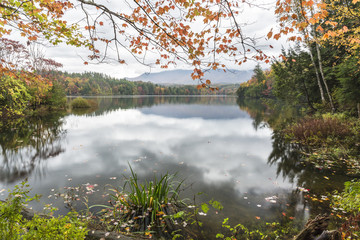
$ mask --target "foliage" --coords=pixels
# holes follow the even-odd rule
[[[65,217],[59,216],[61,217],[47,219],[36,215],[32,220],[27,222],[24,226],[28,229],[26,234],[23,237],[24,240],[29,239],[42,239],[47,240],[78,239],[84,239],[88,231],[86,227],[86,223],[78,219],[76,213],[70,212]]]
[[[360,70],[359,66],[358,61],[355,57],[350,57],[352,58],[347,59],[343,62],[337,66],[337,70],[336,74],[340,84],[336,92],[336,96],[338,100],[342,107],[342,110],[346,110],[349,109],[350,111],[356,109],[356,105],[360,102]]]
[[[332,199],[332,207],[335,209],[340,209],[349,213],[356,215],[360,213],[360,180],[352,180],[354,181],[349,181],[344,184],[345,188],[342,193],[335,192]]]
[[[57,239],[84,239],[87,232],[86,224],[82,221],[78,220],[75,213],[71,213],[64,217],[60,216],[56,218],[51,217],[49,218],[43,218],[37,215],[36,215],[30,220],[23,218],[21,211],[30,201],[37,200],[40,198],[37,194],[33,197],[29,197],[29,184],[23,181],[20,185],[16,185],[12,191],[9,190],[8,198],[4,202],[0,201],[0,239],[10,239],[14,240],[19,239],[42,239],[46,240]]]
[[[5,117],[6,116],[10,117],[14,115],[22,115],[24,111],[28,106],[28,102],[30,101],[31,97],[26,86],[23,82],[19,81],[12,77],[8,76],[3,76],[0,80],[0,116]]]
[[[54,81],[52,86],[45,101],[45,104],[48,105],[50,109],[62,109],[66,108],[66,105],[67,101],[65,92],[61,85],[58,82]]]
[[[71,107],[74,108],[90,108],[91,106],[89,102],[85,99],[81,97],[78,97],[71,102]]]
[[[64,100],[58,87],[59,85],[55,83],[53,84],[51,80],[44,76],[38,75],[35,71],[42,72],[46,69],[54,69],[63,66],[51,59],[47,59],[42,56],[34,54],[31,49],[16,41],[4,38],[0,38],[0,58],[1,62],[0,67],[0,110],[2,113],[3,117],[12,117],[18,115],[23,115],[25,110],[30,110],[35,109],[41,105],[50,104],[55,108],[63,107],[64,103]]]
[[[292,105],[304,105],[313,108],[313,104],[320,101],[320,92],[318,91],[318,87],[315,80],[316,78],[316,74],[312,65],[310,54],[302,49],[298,44],[295,48],[291,48],[287,51],[283,50],[282,54],[289,60],[278,61],[273,63],[272,68],[274,75],[273,93],[279,99],[283,100]]]
[[[28,1],[18,0],[14,1],[10,0],[3,0],[0,5],[0,37],[11,34],[13,30],[17,30],[21,32],[21,36],[26,37],[30,41],[36,41],[41,35],[46,39],[53,44],[59,44],[64,39],[67,44],[77,45],[77,46],[81,44],[79,37],[82,36],[77,32],[78,28],[77,25],[69,25],[66,21],[62,20],[64,13],[69,9],[73,8],[73,4],[68,1],[48,1],[40,0]]]
[[[360,180],[354,180],[345,182],[345,189],[340,193],[336,191],[332,197],[332,208],[336,213],[341,214],[345,211],[347,213],[351,216],[346,216],[345,221],[343,219],[343,223],[340,229],[343,233],[343,237],[347,239],[358,239],[360,236],[360,226],[359,222],[360,214]]]
[[[328,21],[325,21],[324,24],[328,25],[327,30],[322,37],[322,41],[328,42],[331,44],[340,48],[345,48],[348,53],[352,56],[356,57],[359,63],[358,53],[360,49],[360,26],[358,22],[360,15],[360,2],[357,0],[347,0],[343,1],[337,0],[330,0],[326,6],[329,13]]]
[[[272,95],[271,90],[272,92],[272,84],[273,80],[272,78],[272,74],[269,70],[264,72],[261,68],[259,64],[255,66],[254,73],[254,74],[250,80],[241,84],[236,93],[239,98],[262,98],[271,97]]]
[[[265,226],[258,227],[256,230],[251,230],[243,225],[239,224],[232,226],[228,223],[229,219],[225,218],[222,224],[223,229],[227,231],[227,233],[217,233],[216,238],[228,240],[234,240],[238,239],[240,240],[244,239],[249,240],[275,239],[292,239],[297,232],[297,230],[290,224],[286,224],[282,227],[280,223],[272,222],[274,223],[265,223]]]

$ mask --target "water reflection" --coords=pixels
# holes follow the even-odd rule
[[[253,118],[253,126],[256,128],[261,125],[266,125],[274,129],[272,136],[272,150],[269,155],[268,160],[268,165],[276,167],[276,173],[277,177],[294,184],[297,188],[290,192],[288,196],[290,204],[286,210],[288,212],[298,212],[292,215],[307,219],[310,216],[314,216],[321,213],[330,213],[328,197],[333,191],[342,191],[344,182],[351,179],[341,170],[324,169],[320,167],[315,167],[303,161],[301,152],[305,151],[302,147],[298,145],[285,140],[281,133],[281,127],[288,122],[292,121],[300,115],[298,110],[289,106],[279,106],[275,104],[270,105],[264,105],[258,102],[246,102],[238,101],[240,108],[246,110]]]
[[[223,211],[217,214],[213,211],[203,220],[208,227],[208,239],[214,237],[225,217],[229,217],[232,223],[256,224],[260,221],[289,221],[290,217],[294,217],[303,223],[309,215],[320,209],[320,202],[309,201],[297,187],[309,189],[316,194],[323,194],[343,184],[344,179],[320,170],[307,168],[299,163],[299,155],[295,148],[284,141],[271,129],[284,123],[286,119],[294,118],[296,110],[288,109],[277,112],[257,102],[236,102],[236,98],[228,97],[149,97],[109,98],[96,98],[99,103],[99,108],[81,114],[71,113],[63,118],[39,119],[33,122],[26,120],[15,126],[5,125],[6,134],[1,134],[1,145],[3,150],[1,170],[2,187],[7,187],[27,176],[35,192],[46,196],[52,194],[49,190],[62,191],[64,187],[81,185],[87,183],[98,184],[98,192],[102,194],[107,183],[121,187],[123,176],[129,173],[128,162],[142,179],[150,179],[156,174],[177,172],[179,179],[186,179],[183,196],[193,200],[194,194],[198,203],[213,199],[221,202],[225,207]],[[90,204],[107,202],[100,194],[89,196]],[[36,168],[44,170],[42,163],[46,163],[46,174],[40,178]],[[276,202],[270,202],[265,199],[276,195]],[[44,202],[54,201],[45,197]],[[61,207],[62,201],[56,202]],[[326,173],[330,180],[324,178]],[[205,194],[197,195],[200,191]]]
[[[1,151],[0,162],[0,182],[11,183],[16,182],[30,176],[36,171],[35,175],[40,176],[45,175],[44,164],[44,160],[57,156],[64,151],[63,142],[67,131],[62,128],[63,124],[62,115],[55,114],[44,117],[34,118],[22,118],[12,121],[2,122],[0,127],[1,131],[0,140]]]

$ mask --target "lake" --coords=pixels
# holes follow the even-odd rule
[[[2,126],[0,144],[2,148],[0,159],[0,198],[4,199],[7,193],[1,189],[10,188],[27,178],[34,192],[43,195],[41,203],[32,204],[35,209],[40,210],[43,203],[51,203],[60,208],[61,215],[67,211],[62,200],[53,198],[56,192],[65,192],[64,188],[80,186],[95,185],[94,190],[76,198],[88,197],[90,205],[99,203],[106,204],[108,199],[104,194],[109,185],[122,187],[124,176],[129,176],[129,164],[141,179],[151,179],[156,175],[167,173],[177,173],[177,180],[185,179],[185,184],[181,196],[189,199],[189,204],[207,202],[212,199],[221,202],[224,207],[222,211],[211,209],[206,216],[198,216],[203,220],[206,234],[214,239],[224,218],[229,217],[231,223],[241,223],[255,226],[260,222],[268,221],[285,222],[296,220],[302,224],[311,216],[328,211],[327,193],[340,188],[348,178],[339,173],[329,170],[304,166],[299,160],[299,155],[292,145],[284,142],[270,127],[273,123],[285,120],[287,112],[273,112],[257,102],[237,102],[236,97],[222,96],[202,97],[198,96],[136,97],[99,97],[93,98],[100,106],[96,109],[53,114],[32,119],[23,119]]]

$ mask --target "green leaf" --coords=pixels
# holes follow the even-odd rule
[[[209,208],[207,204],[206,203],[202,203],[201,206],[202,211],[205,213],[207,213],[209,210]]]

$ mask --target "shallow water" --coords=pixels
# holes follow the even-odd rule
[[[229,217],[233,223],[255,224],[260,221],[282,221],[289,218],[304,222],[311,215],[327,210],[325,194],[341,187],[346,178],[340,174],[322,169],[310,169],[299,164],[298,154],[277,136],[265,121],[275,115],[278,120],[282,116],[267,112],[266,108],[258,104],[246,105],[246,103],[237,104],[234,97],[106,97],[93,99],[100,103],[97,110],[85,110],[20,121],[16,123],[7,123],[2,127],[0,144],[2,148],[0,159],[0,189],[10,188],[27,177],[34,193],[43,194],[42,203],[32,205],[38,210],[42,208],[42,204],[52,202],[60,208],[60,213],[66,213],[62,200],[54,200],[54,192],[64,192],[64,187],[92,185],[96,184],[95,192],[86,194],[91,204],[106,203],[107,197],[101,196],[108,184],[120,187],[123,183],[123,176],[129,175],[129,163],[141,179],[151,179],[155,174],[177,173],[178,179],[186,179],[182,196],[198,203],[206,202],[212,199],[221,202],[225,209],[221,211],[211,209],[206,217],[200,216],[209,235],[216,233],[224,218]],[[311,201],[303,195],[317,196],[317,200]],[[6,192],[2,190],[0,198],[5,198]]]

